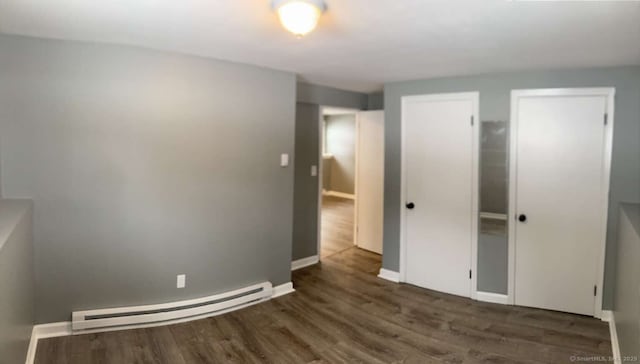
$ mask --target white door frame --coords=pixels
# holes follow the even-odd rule
[[[319,108],[318,126],[319,138],[319,146],[317,166],[318,189],[317,228],[317,253],[318,261],[321,261],[321,228],[322,212],[323,190],[323,170],[322,166],[323,162],[324,138],[324,117],[325,109],[335,109],[339,107],[335,107],[324,105],[320,105]],[[362,110],[349,108],[340,108],[345,111],[345,114],[353,113],[355,116],[355,155],[356,163],[355,167],[357,171],[357,164],[358,156],[357,152],[358,140],[358,128],[359,126],[357,114]],[[355,246],[355,233],[357,226],[355,207],[356,201],[354,201],[354,239],[353,243]],[[354,199],[357,199],[357,192],[355,189],[357,185],[357,173],[354,182]]]
[[[317,199],[318,203],[317,210],[317,253],[318,261],[321,261],[321,230],[323,192],[323,170],[324,132],[324,106],[319,106],[318,126],[317,124],[319,138],[317,167],[318,173],[317,172],[318,184]]]
[[[613,138],[615,88],[558,88],[556,89],[535,89],[511,90],[511,107],[509,167],[509,191],[508,256],[508,304],[515,304],[515,251],[516,247],[515,226],[512,219],[517,210],[516,202],[517,190],[516,180],[517,174],[517,155],[518,105],[521,98],[536,96],[607,96],[605,134],[604,138],[603,185],[602,205],[603,217],[601,223],[602,234],[601,239],[600,259],[598,261],[598,278],[595,302],[594,317],[602,318],[602,301],[605,260],[610,181],[611,161]]]
[[[359,175],[359,154],[360,132],[360,111],[355,116],[355,135],[354,156],[355,160],[354,166],[355,170],[354,177],[354,206],[353,229],[353,245],[357,247],[358,237],[358,230],[359,198],[358,200],[359,193],[358,189]]]
[[[479,92],[471,92],[433,94],[406,96],[401,97],[401,190],[400,213],[400,266],[399,268],[400,282],[406,282],[407,243],[406,242],[406,207],[407,197],[406,152],[405,148],[406,132],[405,108],[408,101],[469,100],[473,102],[473,109],[471,117],[473,118],[473,144],[472,149],[474,152],[472,164],[472,216],[471,260],[470,265],[472,273],[470,298],[477,299],[477,261],[479,206],[479,146],[480,142],[479,135],[480,124],[479,117]]]

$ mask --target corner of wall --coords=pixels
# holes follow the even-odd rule
[[[368,106],[367,110],[384,110],[384,91],[380,91],[378,92],[374,92],[367,95],[368,102]]]
[[[297,102],[315,104],[325,106],[329,106],[349,108],[353,108],[362,110],[366,110],[368,106],[368,95],[364,93],[349,91],[331,87],[301,82],[298,82],[296,86],[296,95]]]

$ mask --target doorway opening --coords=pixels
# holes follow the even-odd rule
[[[323,106],[320,110],[320,165],[318,197],[318,250],[320,259],[327,258],[355,247],[382,255],[383,226],[384,152],[384,112],[380,110],[376,111],[363,111]]]
[[[356,178],[357,110],[328,107],[322,107],[321,112],[321,154],[320,209],[319,250],[321,259],[337,254],[354,246],[355,224]]]

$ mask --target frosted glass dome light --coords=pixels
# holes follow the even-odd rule
[[[287,30],[299,37],[306,35],[315,29],[318,23],[319,19],[326,7],[322,0],[274,0],[271,5],[277,13],[281,23]]]

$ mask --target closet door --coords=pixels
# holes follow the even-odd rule
[[[606,94],[594,95],[578,90],[559,92],[541,92],[514,91],[512,126],[512,200],[511,219],[515,258],[515,304],[594,316],[598,281],[604,235],[603,222],[606,218],[607,188],[605,130],[611,126],[605,123],[608,98]]]
[[[472,269],[477,241],[477,165],[478,149],[477,116],[478,94],[473,93],[414,96],[403,98],[402,118],[403,122],[404,176],[405,185],[404,280],[409,283],[426,288],[462,296],[470,296],[472,291]]]

